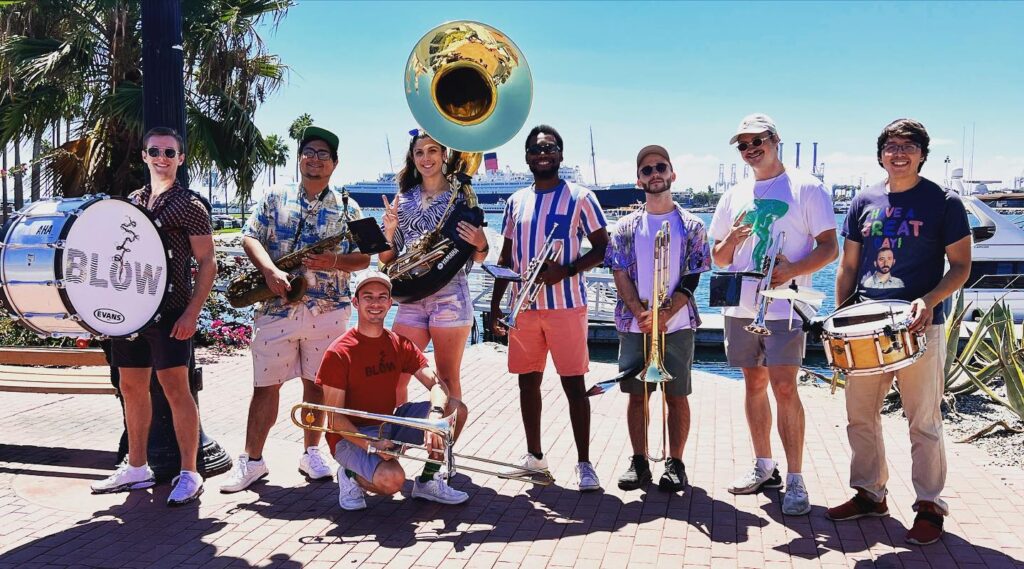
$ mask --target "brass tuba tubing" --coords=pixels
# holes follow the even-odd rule
[[[458,458],[507,467],[519,467],[510,463],[452,452],[457,412],[436,420],[402,417],[310,403],[300,403],[293,406],[291,412],[292,422],[302,429],[354,437],[366,440],[390,443],[400,448],[422,450],[432,453],[437,450],[424,445],[411,444],[356,432],[337,429],[326,426],[314,425],[304,420],[304,410],[334,413],[400,425],[431,432],[439,435],[445,440],[445,460],[421,457],[394,450],[383,450],[377,451],[398,458],[406,458],[421,462],[436,464],[442,467],[449,478],[457,471],[453,459]],[[554,482],[553,476],[546,470],[526,469],[529,473],[525,475],[507,476],[499,472],[471,466],[459,466],[459,470],[489,475],[546,486]]]

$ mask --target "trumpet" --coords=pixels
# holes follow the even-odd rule
[[[555,260],[561,249],[555,249],[555,243],[554,236],[558,226],[556,222],[538,254],[528,265],[514,299],[510,313],[498,322],[510,329],[516,328],[516,322],[518,315],[523,308],[533,303],[544,285],[539,279],[546,262]]]
[[[302,429],[359,438],[371,441],[384,442],[399,448],[399,450],[380,450],[379,453],[401,458],[439,465],[446,479],[450,479],[456,472],[455,458],[477,461],[482,463],[525,470],[528,474],[508,476],[498,471],[470,466],[460,466],[462,470],[541,485],[550,485],[555,481],[549,471],[537,469],[523,469],[518,465],[453,452],[457,411],[439,419],[430,419],[403,417],[302,402],[293,406],[291,412],[291,419],[294,424]],[[347,431],[330,427],[330,421],[326,421],[324,425],[318,425],[314,412],[332,413],[409,427],[438,435],[444,442],[443,459],[431,459],[429,453],[435,450],[425,445],[416,445],[364,434],[357,431]],[[408,449],[423,450],[429,452],[427,457],[412,455],[404,451]]]
[[[771,288],[771,283],[777,257],[781,254],[785,239],[785,232],[781,232],[769,245],[768,250],[761,261],[760,272],[764,275],[758,284],[756,293],[760,298],[759,310],[753,322],[743,328],[749,332],[763,336],[771,336],[771,332],[767,327],[765,322],[766,310],[772,299],[762,293]]]
[[[644,387],[644,424],[645,442],[650,421],[649,402],[651,384],[661,384],[674,380],[664,366],[664,352],[665,334],[660,331],[660,309],[664,304],[669,295],[670,263],[670,223],[665,221],[655,236],[654,245],[652,303],[652,329],[650,334],[645,335],[646,361],[646,371],[641,379]],[[667,400],[663,390],[662,397],[661,455],[657,456],[652,455],[649,448],[649,442],[645,444],[645,453],[648,459],[654,462],[664,461],[667,457],[667,427],[668,411]]]

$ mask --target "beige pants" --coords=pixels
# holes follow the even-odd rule
[[[943,325],[932,325],[926,329],[927,349],[920,359],[906,368],[881,374],[848,378],[846,389],[846,404],[848,416],[847,432],[852,451],[851,472],[851,487],[863,489],[877,502],[885,498],[888,476],[880,412],[881,407],[895,377],[898,382],[903,408],[908,419],[911,444],[912,480],[918,501],[932,502],[947,515],[949,507],[939,496],[944,487],[947,469],[943,438],[940,406],[944,387],[945,337]]]

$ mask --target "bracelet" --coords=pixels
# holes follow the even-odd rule
[[[486,243],[483,249],[475,249],[477,253],[485,253],[489,251],[489,243]]]
[[[435,412],[442,415],[443,417],[444,410],[443,408],[434,406],[430,410],[430,412],[433,413]]]

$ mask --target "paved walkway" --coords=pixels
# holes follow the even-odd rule
[[[946,497],[952,510],[943,542],[927,547],[904,546],[902,538],[913,518],[908,444],[905,420],[885,418],[891,480],[889,518],[836,524],[824,518],[825,507],[846,500],[849,453],[845,435],[842,397],[816,387],[801,388],[807,411],[806,481],[815,507],[808,517],[783,517],[778,494],[732,497],[724,487],[751,462],[739,382],[697,373],[692,401],[693,425],[684,460],[693,486],[680,494],[622,492],[614,485],[629,453],[624,424],[624,396],[613,392],[593,400],[592,456],[607,491],[583,495],[569,488],[575,456],[564,397],[552,370],[545,384],[544,442],[557,483],[547,489],[485,476],[457,476],[454,485],[473,495],[465,506],[445,507],[412,499],[369,497],[369,510],[352,514],[339,510],[335,482],[305,484],[296,471],[302,435],[283,414],[272,432],[267,455],[272,472],[267,482],[230,497],[217,492],[219,479],[211,479],[199,504],[174,510],[164,507],[168,486],[128,494],[91,496],[87,485],[109,472],[121,426],[119,406],[113,397],[0,393],[0,567],[504,567],[746,567],[766,569],[789,567],[1024,567],[1024,471],[985,468],[986,458],[978,448],[948,442],[950,471]],[[502,349],[477,345],[467,354],[463,382],[472,415],[458,451],[511,461],[524,450],[515,380],[506,374]],[[240,452],[250,387],[250,359],[242,354],[205,363],[206,388],[201,394],[204,429],[234,455]],[[614,374],[611,364],[594,364],[589,381]],[[287,406],[298,400],[300,388],[294,381],[282,393]]]

